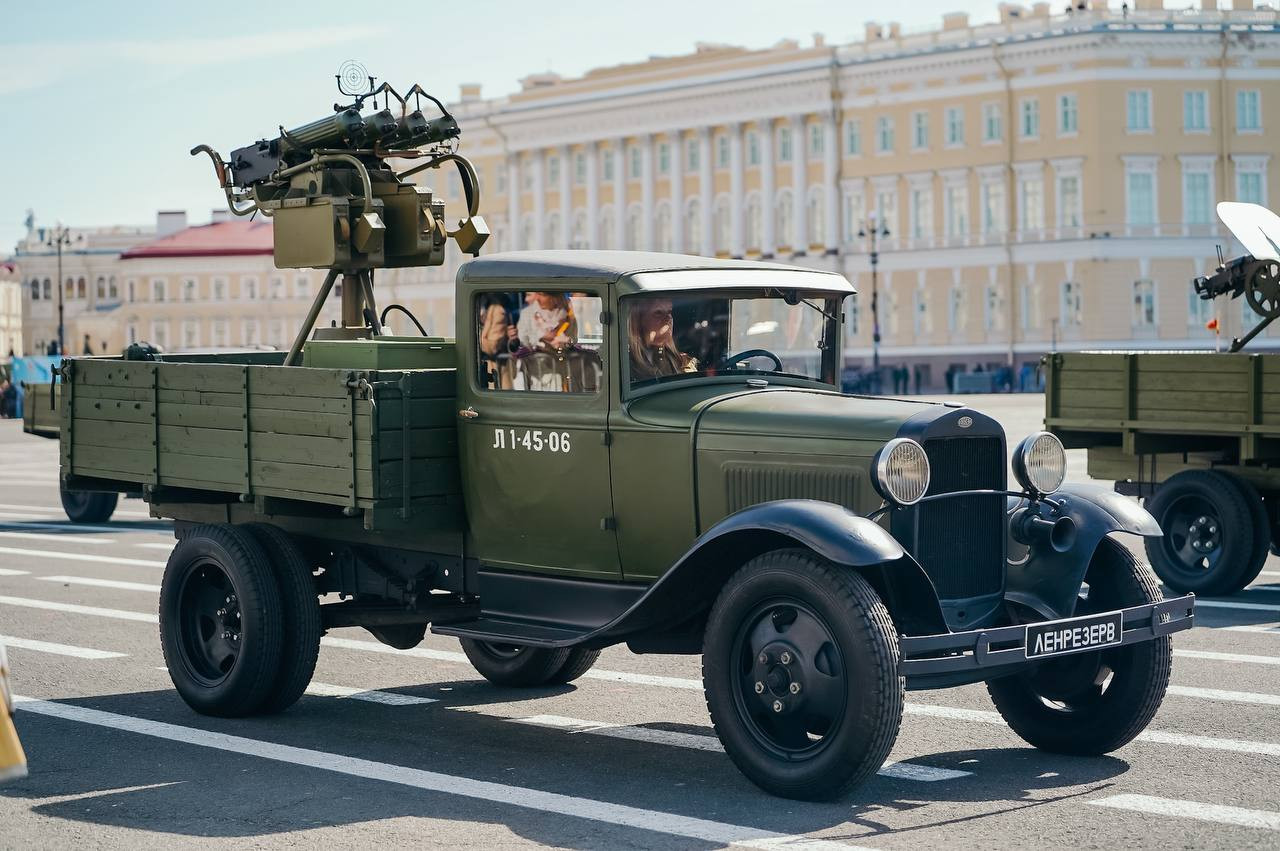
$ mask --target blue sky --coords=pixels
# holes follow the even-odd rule
[[[975,23],[996,18],[996,0],[918,0],[908,5],[806,0],[735,0],[731,2],[676,0],[550,4],[496,0],[447,3],[363,3],[316,0],[306,3],[198,4],[183,0],[112,0],[105,2],[12,0],[5,8],[0,50],[0,258],[21,238],[27,208],[34,209],[38,224],[104,225],[152,223],[156,209],[188,209],[192,222],[203,222],[222,202],[207,161],[187,155],[193,145],[206,142],[222,152],[325,114],[336,97],[333,75],[344,60],[355,59],[402,90],[415,80],[444,99],[455,99],[461,82],[480,82],[487,97],[511,92],[524,74],[549,69],[569,77],[595,67],[690,51],[697,40],[765,47],[785,37],[807,42],[819,31],[830,41],[852,41],[868,20],[899,20],[907,30],[937,26],[944,11],[968,10]],[[394,9],[395,13],[358,14],[367,8]]]

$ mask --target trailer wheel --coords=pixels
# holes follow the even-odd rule
[[[268,559],[251,533],[229,525],[206,525],[191,530],[179,540],[169,557],[162,580],[159,608],[160,635],[165,661],[175,687],[187,704],[201,714],[229,717],[247,716],[259,711],[271,692],[281,665],[282,627],[280,593]]]
[[[75,491],[60,487],[61,503],[68,518],[74,523],[101,523],[109,520],[117,506],[119,494],[112,492]]]
[[[789,798],[817,800],[839,797],[879,769],[896,741],[903,711],[904,683],[898,673],[899,651],[895,628],[885,604],[862,576],[818,558],[804,549],[769,552],[748,562],[728,580],[713,605],[706,628],[703,658],[704,690],[713,725],[730,758],[748,778],[769,793]]]
[[[253,534],[270,561],[279,592],[282,633],[281,665],[271,690],[258,711],[263,714],[277,713],[291,706],[302,696],[314,673],[322,630],[318,598],[311,567],[291,537],[278,527],[266,524],[252,524],[247,527]]]
[[[1242,491],[1230,477],[1218,471],[1192,470],[1179,473],[1167,480],[1147,503],[1147,509],[1154,516],[1164,533],[1161,538],[1146,538],[1145,548],[1155,572],[1166,585],[1180,592],[1194,592],[1210,596],[1234,593],[1242,587],[1241,580],[1251,568],[1255,554],[1255,527],[1254,515]]]
[[[1165,635],[1152,640],[1043,662],[1027,671],[986,683],[994,704],[1011,729],[1025,741],[1041,750],[1074,755],[1100,755],[1122,747],[1144,730],[1162,703],[1171,673],[1172,639]],[[1164,597],[1151,570],[1120,543],[1104,537],[1093,557],[1086,576],[1088,592],[1078,603],[1076,614],[1097,613],[1160,601]]]
[[[531,687],[552,684],[570,659],[571,649],[540,648],[462,638],[460,642],[468,659],[479,673],[494,684],[512,687]]]

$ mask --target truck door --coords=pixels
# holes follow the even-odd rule
[[[484,566],[612,579],[621,578],[613,521],[607,424],[608,405],[603,289],[568,292],[561,288],[535,292],[480,289],[467,309],[459,311],[461,337],[472,340],[460,354],[460,368],[468,372],[459,385],[459,446],[471,539],[470,551]]]

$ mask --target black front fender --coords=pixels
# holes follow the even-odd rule
[[[1098,545],[1107,534],[1121,532],[1147,537],[1159,537],[1162,533],[1156,520],[1134,501],[1105,488],[1091,485],[1067,484],[1049,498],[1062,506],[1054,517],[1065,515],[1075,522],[1077,533],[1073,546],[1065,552],[1057,552],[1046,544],[1027,546],[1009,536],[1006,599],[1026,606],[1047,618],[1070,617],[1074,612],[1077,598],[1089,564]],[[1009,497],[1007,506],[1009,514],[1028,503],[1025,498]]]
[[[776,549],[803,547],[830,561],[856,570],[870,582],[884,600],[899,629],[910,634],[929,634],[946,628],[933,584],[920,566],[883,527],[838,505],[814,500],[791,499],[756,504],[720,520],[697,539],[687,552],[626,612],[602,629],[599,637],[616,640],[623,636],[674,629],[704,614],[732,573],[756,555]]]

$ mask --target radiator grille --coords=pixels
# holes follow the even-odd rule
[[[780,499],[810,499],[824,501],[854,509],[860,475],[855,469],[786,464],[730,463],[724,467],[728,511],[732,513],[752,505]]]
[[[962,497],[925,503],[905,513],[902,540],[931,578],[942,599],[957,599],[996,593],[1003,589],[1005,562],[1005,497],[998,495]],[[923,443],[931,468],[929,495],[974,489],[1004,489],[1006,481],[1003,441],[997,436],[927,438]]]

